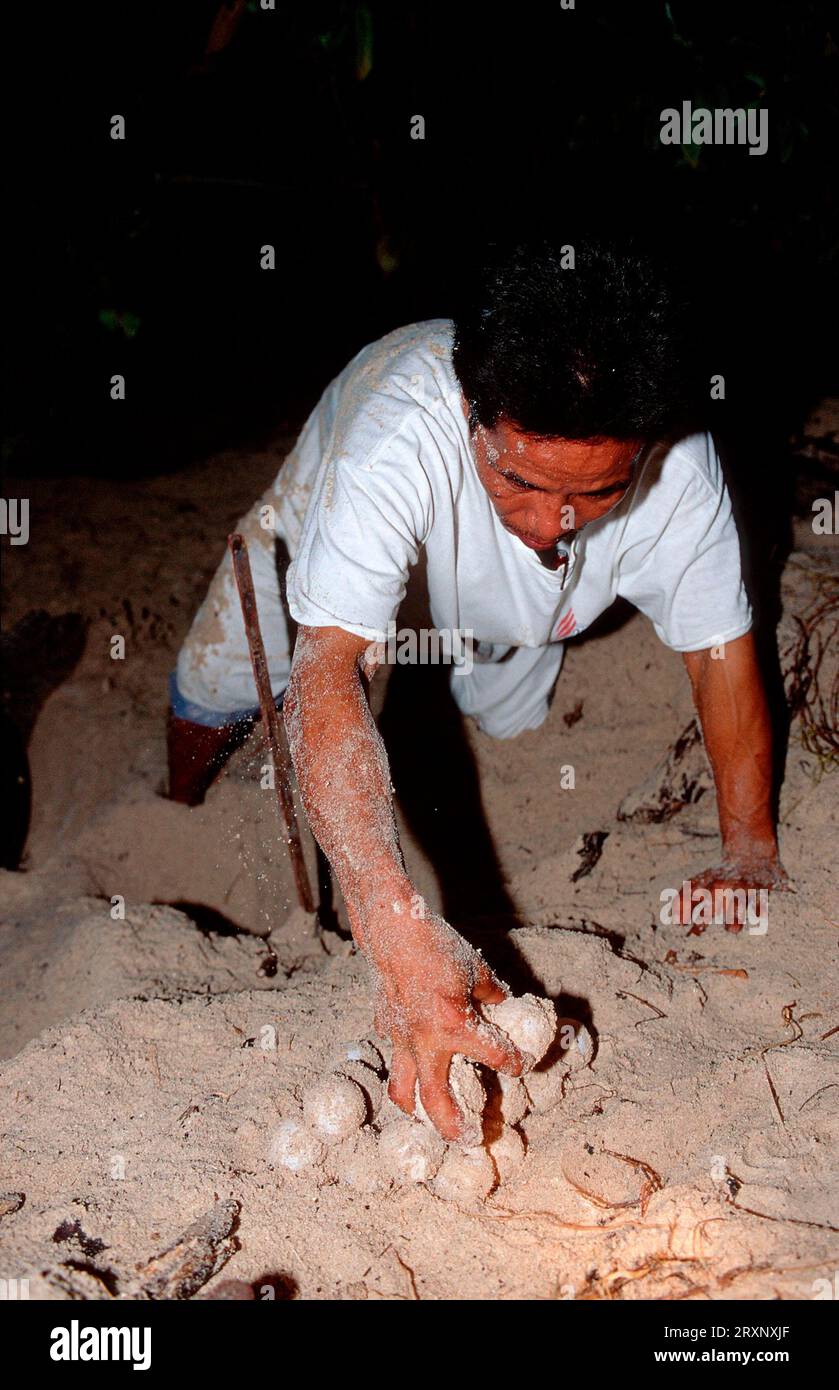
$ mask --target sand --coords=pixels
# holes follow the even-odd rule
[[[333,1061],[339,1040],[372,1038],[388,1063],[389,1044],[374,1033],[370,968],[346,936],[345,916],[320,939],[295,905],[272,793],[259,787],[262,746],[257,730],[197,810],[163,800],[165,678],[232,523],[269,482],[289,441],[277,440],[259,454],[219,456],[176,476],[122,484],[120,518],[95,479],[9,484],[10,494],[32,497],[32,541],[6,552],[5,628],[35,609],[81,613],[88,626],[80,662],[42,704],[30,745],[35,807],[24,872],[1,875],[0,1276],[29,1279],[33,1298],[300,1297],[310,1299],[810,1298],[839,1261],[837,956],[836,779],[792,731],[781,803],[782,853],[796,892],[773,898],[767,935],[661,925],[658,893],[718,856],[713,790],[661,825],[617,820],[618,805],[643,783],[691,717],[690,693],[680,658],[664,649],[638,614],[570,648],[547,725],[506,744],[467,731],[500,873],[497,911],[475,889],[474,912],[453,916],[509,985],[552,998],[560,1017],[581,1019],[595,1040],[591,1061],[572,1070],[559,1105],[520,1124],[526,1155],[485,1201],[445,1201],[428,1185],[393,1186],[371,1173],[370,1148],[297,1174],[267,1161],[271,1137]],[[781,645],[794,638],[794,618],[836,585],[836,538],[815,538],[803,524],[783,575]],[[435,912],[450,899],[401,804],[398,812],[407,868]],[[468,826],[461,784],[446,759],[428,762],[442,813]],[[453,847],[454,886],[468,885],[477,861]],[[112,634],[127,636],[125,661],[109,659]],[[575,766],[575,789],[559,787],[558,767]],[[374,709],[385,699],[383,672],[374,681]]]

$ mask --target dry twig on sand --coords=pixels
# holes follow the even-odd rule
[[[782,668],[791,718],[799,718],[801,743],[818,761],[820,777],[830,766],[839,762],[839,665],[835,668],[828,690],[822,688],[826,655],[839,634],[839,592],[826,598],[822,595],[803,616],[793,615],[797,634],[781,654]]]

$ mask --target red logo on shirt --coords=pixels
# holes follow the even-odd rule
[[[576,628],[576,620],[573,611],[571,609],[558,623],[553,633],[554,640],[561,640],[570,636]]]

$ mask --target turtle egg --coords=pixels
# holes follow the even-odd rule
[[[531,1070],[524,1078],[524,1085],[533,1111],[539,1115],[551,1110],[562,1100],[565,1080],[569,1070],[561,1057],[554,1065],[546,1069]]]
[[[365,1122],[367,1114],[367,1099],[357,1084],[348,1077],[334,1074],[306,1089],[303,1096],[303,1113],[305,1121],[314,1130],[321,1141],[327,1144],[337,1143],[361,1127]]]
[[[400,1185],[428,1182],[436,1175],[446,1151],[444,1142],[435,1130],[408,1118],[404,1118],[389,1125],[382,1130],[378,1147],[380,1163],[389,1176]]]
[[[550,1047],[556,1033],[556,1018],[553,1004],[548,1000],[527,993],[520,997],[509,997],[500,1003],[483,1006],[487,1019],[508,1035],[520,1050],[524,1051],[538,1063]]]
[[[282,1122],[272,1136],[268,1150],[268,1163],[284,1167],[294,1172],[300,1172],[307,1168],[319,1166],[322,1162],[325,1152],[323,1144],[317,1136],[297,1119],[289,1119]]]
[[[434,1193],[444,1200],[463,1203],[472,1203],[483,1200],[496,1184],[496,1174],[494,1165],[486,1150],[480,1147],[463,1148],[449,1147],[432,1184]]]
[[[367,1065],[359,1062],[346,1062],[336,1069],[336,1074],[346,1077],[353,1081],[364,1094],[367,1105],[367,1120],[373,1120],[377,1116],[382,1105],[383,1093],[383,1085],[376,1072]]]
[[[503,1182],[512,1176],[522,1163],[525,1155],[525,1146],[522,1137],[517,1130],[506,1126],[497,1138],[488,1145],[488,1152],[497,1170],[499,1181]]]

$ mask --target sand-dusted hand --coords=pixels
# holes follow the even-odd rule
[[[447,1141],[467,1138],[469,1119],[461,1114],[449,1086],[449,1066],[455,1053],[509,1075],[519,1077],[526,1063],[521,1053],[500,1029],[482,1019],[475,1005],[502,1002],[508,993],[479,954],[443,919],[431,913],[402,923],[399,930],[373,928],[366,933],[366,948],[376,976],[376,1029],[382,1036],[390,1036],[393,1046],[389,1091],[390,1099],[408,1114],[414,1114],[417,1090],[427,1116]]]

